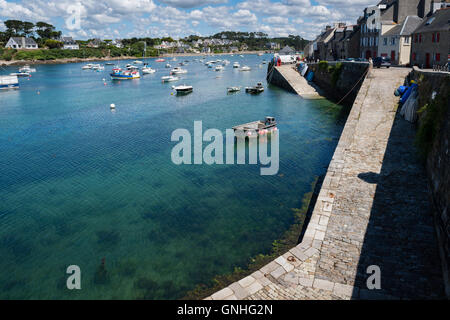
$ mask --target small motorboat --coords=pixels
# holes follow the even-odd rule
[[[142,73],[145,74],[149,74],[157,72],[155,71],[157,70],[150,68],[152,67],[143,67],[142,69]]]
[[[28,65],[27,65],[23,66],[23,67],[19,69],[19,72],[31,73],[36,72],[36,69],[34,68],[32,68]]]
[[[138,60],[136,60],[132,62],[134,63],[132,64],[143,64],[143,61]]]
[[[219,66],[216,66],[215,71],[223,71],[224,69],[225,68],[221,65],[217,65]]]
[[[233,65],[233,68],[240,68],[240,64],[237,62],[236,61]]]
[[[115,68],[111,71],[113,72],[110,74],[112,80],[127,80],[136,79],[140,78],[140,74],[138,70],[123,70],[120,68]]]
[[[257,83],[257,85],[253,87],[246,87],[246,89],[245,89],[247,93],[256,94],[258,94],[264,91],[264,87],[263,87],[262,83]]]
[[[165,65],[165,68],[171,68],[172,67],[169,63]]]
[[[0,76],[0,90],[13,89],[19,89],[19,82],[17,76],[9,75],[10,76],[6,75],[4,76]]]
[[[178,95],[179,94],[185,94],[193,92],[193,87],[188,85],[182,85],[178,86],[172,86],[172,89],[176,91]]]
[[[105,65],[114,65],[114,63],[112,62],[106,62]]]
[[[174,67],[171,71],[171,73],[172,75],[177,74],[186,74],[188,71],[184,69],[178,67]]]
[[[92,69],[93,65],[91,64],[87,64],[82,67],[83,70]]]
[[[263,120],[255,121],[247,123],[232,127],[234,131],[236,137],[240,137],[244,138],[247,137],[256,137],[259,135],[266,135],[278,132],[277,125],[276,121],[274,117],[267,117]]]
[[[26,72],[19,72],[15,73],[10,73],[10,76],[24,77],[28,77],[32,75],[31,74]]]
[[[156,59],[155,62],[165,62],[165,59],[159,58],[161,59]]]
[[[177,81],[180,79],[177,77],[173,76],[169,75],[171,76],[165,76],[161,77],[162,82],[170,82]]]
[[[240,71],[251,71],[251,68],[248,66],[244,66],[240,68]]]
[[[241,90],[241,87],[237,87],[235,86],[233,87],[229,87],[227,88],[227,92],[230,93],[237,92]]]

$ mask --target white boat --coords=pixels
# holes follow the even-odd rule
[[[143,67],[142,69],[142,73],[145,74],[149,74],[157,72],[155,71],[157,70],[150,68],[152,67]]]
[[[240,64],[237,62],[236,61],[233,65],[233,68],[240,68]]]
[[[222,64],[224,66],[228,65],[229,63],[230,65],[230,61],[226,60],[224,60]]]
[[[242,58],[245,56],[241,55],[239,56]]]
[[[184,94],[191,93],[193,91],[193,87],[188,85],[181,85],[179,86],[172,86],[172,89],[176,91],[178,95],[179,94]]]
[[[225,68],[221,65],[217,65],[219,66],[216,66],[215,71],[223,71],[224,69]]]
[[[36,69],[34,68],[32,68],[28,65],[26,65],[22,67],[19,70],[19,72],[31,73],[36,72]]]
[[[237,92],[241,90],[241,87],[228,87],[227,90],[227,92],[231,93],[233,92]]]
[[[171,74],[186,74],[188,71],[184,69],[178,67],[174,67],[171,71]]]
[[[260,93],[264,91],[264,87],[263,87],[262,83],[257,83],[257,85],[253,87],[246,87],[246,92],[249,93],[256,94]]]
[[[262,56],[264,54],[262,53],[258,53],[258,56]]]
[[[132,62],[135,64],[143,64],[143,61],[137,60]]]
[[[17,76],[9,75],[10,76],[6,75],[4,76],[0,76],[0,90],[5,89],[19,89],[19,82]]]
[[[248,66],[244,66],[240,68],[240,71],[249,71],[252,69]]]
[[[166,68],[170,68],[173,67],[169,64],[166,64],[165,66]]]
[[[91,69],[92,69],[93,64],[92,66],[92,64],[87,64],[81,68],[84,70]]]
[[[10,76],[24,77],[28,77],[32,75],[29,73],[23,72],[19,72],[17,73],[10,73]]]
[[[167,82],[178,81],[179,79],[178,77],[172,76],[165,76],[161,77],[162,82]]]

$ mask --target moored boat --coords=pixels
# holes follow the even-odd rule
[[[240,68],[240,71],[249,71],[252,69],[248,66],[244,66]]]
[[[155,62],[165,62],[165,59],[159,58],[160,59],[156,59]]]
[[[258,135],[269,134],[277,131],[276,122],[274,117],[267,116],[262,122],[261,120],[243,124],[231,128],[234,130],[236,137],[255,137]]]
[[[187,70],[185,69],[183,69],[179,67],[175,67],[171,70],[171,74],[186,74],[187,72]]]
[[[31,75],[30,73],[24,72],[19,72],[15,73],[10,73],[10,76],[23,77],[30,77]]]
[[[155,73],[156,71],[156,70],[146,66],[147,67],[143,67],[142,69],[142,73],[144,74],[148,74]]]
[[[165,76],[161,77],[162,82],[170,82],[177,81],[180,79],[177,77],[173,76],[169,75],[171,76]]]
[[[1,90],[10,89],[19,89],[19,82],[17,76],[9,75],[10,76],[6,75],[4,76],[0,76],[0,88]]]
[[[234,87],[229,87],[227,88],[227,92],[231,93],[240,91],[241,89],[241,87],[233,86]]]
[[[249,93],[256,94],[260,93],[264,91],[264,87],[263,87],[262,83],[257,83],[257,85],[253,87],[246,87],[246,92]]]
[[[176,91],[178,95],[179,94],[185,94],[193,92],[193,87],[189,85],[182,85],[178,86],[172,86],[172,89]]]
[[[115,68],[111,71],[113,72],[110,74],[112,80],[127,80],[136,79],[140,78],[140,74],[138,70],[123,70],[120,68]]]
[[[36,69],[34,68],[32,68],[28,65],[26,65],[22,67],[19,70],[19,72],[31,73],[36,72]]]
[[[215,71],[223,71],[224,69],[225,68],[221,65],[217,65],[219,66],[216,66]]]

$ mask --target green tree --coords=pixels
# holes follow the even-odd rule
[[[59,41],[50,39],[49,39],[45,41],[44,45],[50,49],[52,49],[61,48],[63,45],[63,43]]]

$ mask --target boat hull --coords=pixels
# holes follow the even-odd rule
[[[134,75],[136,76],[129,75],[131,76],[125,75],[114,75],[112,74],[110,75],[112,80],[127,80],[138,79],[140,78],[140,74],[139,76]]]
[[[16,84],[0,84],[0,90],[15,89],[19,89],[19,85],[18,83]]]

